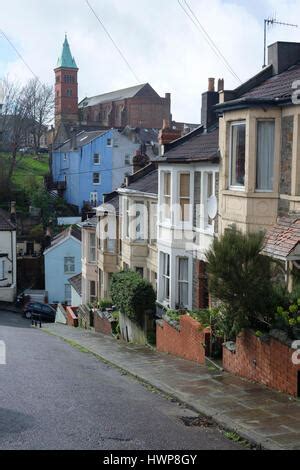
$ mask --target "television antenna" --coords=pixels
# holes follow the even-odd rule
[[[275,25],[280,25],[289,27],[293,27],[297,28],[298,26],[299,25],[287,23],[278,21],[275,17],[270,17],[266,19],[264,19],[264,57],[263,68],[266,67],[266,61],[267,41],[267,31],[268,27]]]

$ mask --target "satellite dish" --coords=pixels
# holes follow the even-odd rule
[[[218,211],[218,202],[216,196],[211,196],[208,200],[208,201],[207,207],[208,215],[212,220],[216,218]]]

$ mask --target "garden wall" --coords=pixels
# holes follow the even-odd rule
[[[112,335],[112,325],[110,321],[103,315],[101,315],[101,312],[95,311],[94,316],[94,323],[95,331],[106,335]]]
[[[66,309],[66,317],[67,323],[69,326],[78,327],[78,318],[76,313],[77,309],[77,307],[73,307],[67,306]]]
[[[202,364],[205,364],[205,336],[209,334],[209,329],[200,330],[200,323],[187,315],[181,316],[178,329],[174,326],[170,325],[167,321],[163,320],[157,322],[156,333],[156,347],[158,351],[168,353],[192,361]]]
[[[267,343],[263,341],[254,335],[251,331],[247,330],[239,335],[236,342],[236,352],[229,351],[224,345],[223,350],[223,365],[224,369],[234,374],[265,385],[269,387],[289,394],[295,396],[299,395],[298,374],[300,370],[300,365],[294,365],[292,361],[292,355],[296,352],[286,345],[271,337]]]

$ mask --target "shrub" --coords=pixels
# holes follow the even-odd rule
[[[271,262],[269,258],[260,254],[264,237],[262,233],[243,234],[235,229],[230,229],[219,239],[215,238],[211,247],[206,254],[208,262],[209,288],[212,295],[221,302],[224,319],[228,333],[227,339],[235,339],[236,335],[244,328],[254,326],[257,321],[270,322],[273,315],[272,288],[271,279]]]
[[[144,313],[149,312],[154,313],[156,297],[154,290],[151,284],[137,273],[132,271],[121,271],[123,272],[116,273],[112,276],[111,287],[111,295],[113,303],[120,312],[124,313],[131,319],[141,324],[143,321]]]
[[[111,300],[107,299],[101,299],[99,302],[99,308],[102,310],[104,310],[108,308],[112,308],[113,304]]]
[[[166,316],[172,321],[174,321],[179,322],[181,315],[182,317],[182,312],[178,310],[176,310],[168,309],[166,312]]]

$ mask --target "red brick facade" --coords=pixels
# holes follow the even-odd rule
[[[80,107],[80,122],[87,124],[96,124],[102,127],[109,127],[122,128],[128,126],[135,128],[154,128],[158,129],[162,128],[164,119],[170,123],[171,117],[171,97],[169,93],[166,93],[165,97],[161,97],[147,84],[136,96],[129,98],[112,101],[108,101],[90,106]]]
[[[300,365],[294,365],[292,362],[292,355],[296,352],[287,346],[272,338],[267,342],[263,342],[250,331],[246,331],[237,338],[236,347],[236,353],[230,352],[227,348],[223,347],[223,365],[224,369],[234,374],[265,385],[269,387],[289,394],[295,396],[299,393],[298,386],[298,374],[300,370]]]
[[[102,317],[96,312],[94,314],[94,325],[95,331],[106,335],[112,335],[112,328],[111,323],[108,319],[104,318],[100,318]]]
[[[180,329],[178,330],[165,321],[157,324],[156,331],[156,347],[158,351],[167,353],[184,358],[185,359],[203,364],[205,363],[205,335],[210,333],[208,329],[202,330],[200,328],[200,324],[188,315],[183,315],[180,320]]]

